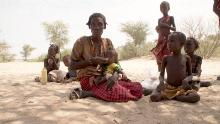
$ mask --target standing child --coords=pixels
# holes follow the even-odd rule
[[[151,101],[156,102],[160,101],[163,99],[173,99],[184,102],[194,103],[199,101],[200,100],[200,96],[192,88],[189,84],[189,80],[190,82],[192,80],[191,61],[189,56],[181,54],[181,50],[186,40],[186,36],[183,33],[179,32],[173,32],[173,33],[169,35],[167,44],[168,48],[172,53],[171,55],[164,56],[162,63],[160,75],[159,79],[160,83],[154,91],[150,97]],[[165,72],[165,68],[167,73],[167,78],[166,83],[164,83],[165,81],[164,76]]]
[[[156,47],[151,50],[154,55],[155,55],[159,72],[161,69],[161,65],[163,56],[165,55],[169,55],[170,53],[170,52],[167,48],[167,43],[168,35],[170,34],[170,30],[175,31],[176,31],[174,19],[174,17],[168,15],[168,11],[170,10],[170,6],[168,2],[164,1],[160,4],[160,11],[162,12],[163,16],[163,17],[158,20],[158,26],[156,28],[157,33],[158,31],[159,38],[158,36],[158,41]]]
[[[202,61],[202,57],[201,57],[197,55],[195,55],[195,51],[199,48],[199,43],[196,39],[192,37],[188,37],[184,46],[184,49],[186,53],[191,59],[192,68],[192,72],[193,76],[195,76],[198,78],[194,81],[193,81],[194,83],[199,82],[200,82],[200,86],[203,87],[207,87],[211,85],[211,83],[209,82],[203,82],[199,81],[199,77],[200,77],[202,71],[201,69]]]

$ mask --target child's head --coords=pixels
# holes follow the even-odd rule
[[[168,2],[166,1],[162,1],[164,2],[161,2],[160,6],[160,10],[163,14],[167,14],[170,9],[170,6]]]
[[[109,60],[110,63],[116,63],[118,58],[118,54],[117,53],[115,50],[107,50],[106,52],[106,56]]]
[[[196,39],[192,37],[188,37],[186,40],[186,41],[184,45],[184,49],[187,54],[194,53],[194,51],[196,51],[199,47],[199,43]]]
[[[54,56],[58,53],[59,53],[60,50],[58,45],[52,44],[51,44],[48,50],[48,55],[50,56]]]
[[[186,37],[184,33],[180,32],[174,32],[170,34],[168,38],[167,46],[170,51],[173,52],[181,50],[186,41]]]
[[[69,67],[71,63],[71,59],[70,55],[65,55],[63,58],[63,62],[66,67]]]

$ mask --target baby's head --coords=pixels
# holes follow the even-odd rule
[[[181,50],[186,41],[186,37],[184,33],[180,32],[174,32],[170,34],[168,38],[167,46],[170,51],[173,52]]]
[[[116,51],[114,50],[107,50],[105,54],[107,58],[108,58],[110,63],[116,63],[118,60],[118,55]]]
[[[192,37],[188,37],[186,40],[186,41],[184,45],[184,49],[187,54],[194,53],[194,51],[196,51],[199,47],[199,43],[196,39]]]
[[[71,59],[70,55],[65,55],[63,58],[63,62],[66,67],[69,67],[71,63]]]

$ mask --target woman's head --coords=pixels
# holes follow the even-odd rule
[[[166,1],[162,1],[164,2],[161,2],[160,6],[160,10],[163,14],[167,14],[170,9],[170,6],[168,2]]]
[[[196,51],[199,47],[199,43],[196,39],[192,37],[188,37],[185,44],[184,45],[184,49],[187,54],[194,53],[194,51]]]
[[[51,44],[48,50],[48,55],[50,56],[54,56],[58,53],[59,53],[60,50],[58,45],[52,44]]]
[[[87,24],[91,30],[93,36],[101,37],[100,36],[102,35],[103,31],[106,27],[107,24],[106,19],[104,15],[100,13],[93,13],[89,18],[88,22],[87,23]]]

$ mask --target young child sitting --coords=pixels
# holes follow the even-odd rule
[[[65,83],[68,83],[72,81],[77,80],[76,70],[72,70],[70,69],[71,59],[70,55],[65,55],[63,58],[63,62],[66,67],[68,67],[68,71],[65,77]]]
[[[192,70],[192,74],[194,77],[192,82],[194,86],[196,82],[197,83],[200,83],[200,86],[203,87],[207,87],[211,85],[211,83],[209,82],[203,82],[199,80],[202,70],[201,69],[202,61],[202,57],[201,57],[197,55],[195,55],[195,51],[199,48],[199,43],[196,39],[192,37],[188,37],[184,46],[185,53],[191,58]]]
[[[167,45],[168,49],[172,52],[172,54],[164,57],[162,63],[161,71],[160,73],[159,80],[160,82],[156,89],[153,92],[150,97],[151,101],[156,102],[160,101],[163,99],[173,99],[184,102],[193,103],[200,101],[200,97],[195,90],[193,90],[189,83],[192,80],[191,61],[189,56],[181,54],[181,50],[186,40],[186,36],[183,33],[179,32],[174,32],[169,35]],[[165,84],[165,80],[164,80],[165,68],[167,73],[167,79]]]
[[[51,44],[49,48],[48,49],[48,54],[47,56],[44,60],[44,67],[46,68],[47,72],[47,74],[49,74],[50,71],[55,70],[59,70],[60,65],[60,61],[58,57],[57,59],[56,56],[59,52],[60,50],[58,46],[54,44]],[[35,81],[39,82],[41,80],[39,79],[41,78],[37,77],[36,76]],[[48,81],[51,82],[51,77],[48,75]]]

